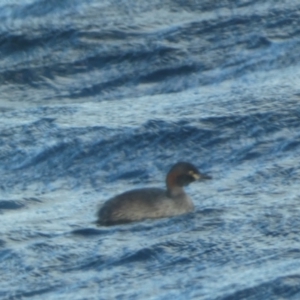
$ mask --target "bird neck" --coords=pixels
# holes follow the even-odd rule
[[[166,182],[168,194],[170,196],[174,196],[172,197],[182,194],[184,194],[184,190],[183,190],[182,186],[178,185],[177,180],[179,174],[176,172],[171,172],[167,175]]]
[[[174,171],[168,174],[166,179],[166,183],[168,194],[171,196],[176,196],[184,193],[183,187],[179,185],[178,184],[177,180],[179,175],[178,172],[174,172]]]
[[[170,197],[175,197],[180,195],[184,195],[185,193],[184,189],[182,188],[184,187],[173,185],[175,186],[167,186],[167,192]]]

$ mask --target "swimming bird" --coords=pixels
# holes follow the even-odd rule
[[[194,205],[192,201],[182,188],[194,181],[204,179],[211,179],[210,176],[200,173],[196,167],[190,163],[186,162],[179,162],[172,166],[166,177],[166,190],[158,188],[144,188],[131,190],[118,195],[106,201],[97,214],[98,217],[97,224],[107,226],[120,224],[139,221],[146,219],[162,218],[184,214],[194,210]]]

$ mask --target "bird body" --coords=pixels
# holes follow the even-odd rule
[[[136,189],[125,192],[114,197],[105,202],[98,212],[98,224],[107,226],[144,220],[144,219],[148,219],[168,217],[179,215],[193,211],[194,205],[192,201],[182,187],[198,179],[210,179],[211,177],[200,173],[192,164],[184,162],[180,162],[175,164],[168,173],[166,179],[167,190],[156,188],[148,188]]]

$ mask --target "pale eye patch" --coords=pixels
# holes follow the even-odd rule
[[[193,177],[193,178],[197,180],[198,179],[201,177],[193,171],[191,169],[188,173],[189,175]]]

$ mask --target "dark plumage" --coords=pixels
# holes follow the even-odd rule
[[[183,186],[185,186],[196,180],[205,179],[211,179],[211,177],[200,173],[195,166],[186,162],[178,162],[169,171],[166,178],[166,182],[167,190],[156,188],[147,188],[131,190],[118,195],[106,201],[97,213],[98,219],[97,224],[106,226],[138,221],[150,218],[159,218],[175,216],[193,211],[194,207],[193,203],[186,193],[184,191]]]

